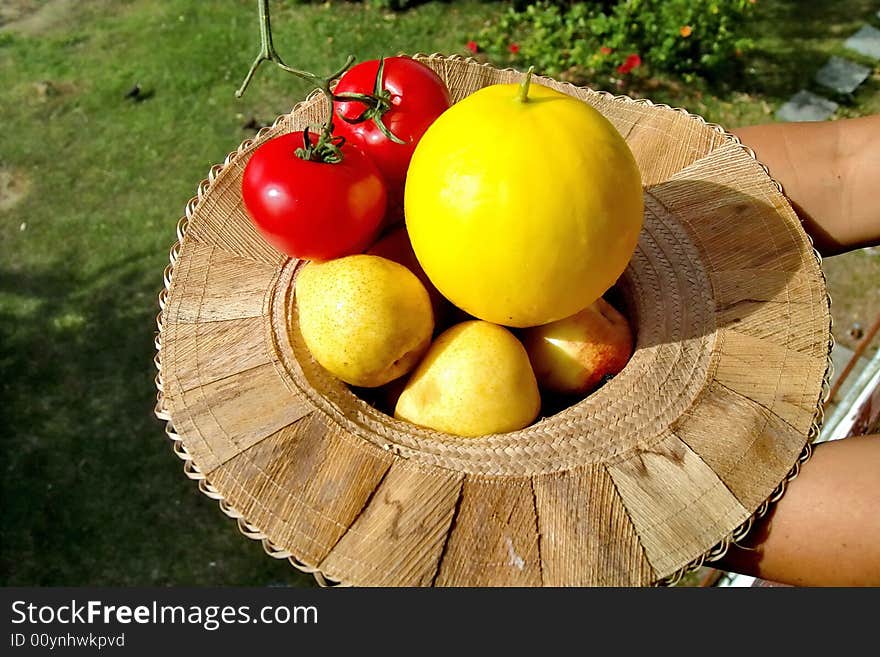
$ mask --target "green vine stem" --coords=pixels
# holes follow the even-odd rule
[[[334,98],[331,87],[334,81],[340,77],[350,68],[354,61],[354,56],[349,56],[343,67],[328,77],[321,77],[312,73],[295,69],[285,64],[275,49],[272,38],[269,5],[269,0],[258,0],[261,44],[260,50],[240,87],[235,94],[239,98],[243,95],[259,66],[265,61],[272,62],[282,69],[312,84],[323,93],[328,105],[328,117],[323,125],[317,141],[313,145],[307,128],[304,132],[304,147],[296,150],[297,156],[303,159],[317,162],[336,163],[342,161],[341,138],[333,136],[333,106]]]

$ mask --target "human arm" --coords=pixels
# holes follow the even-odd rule
[[[834,255],[853,249],[880,243],[880,115],[866,117],[824,122],[778,123],[745,127],[733,130],[743,143],[754,150],[758,159],[769,168],[770,175],[780,183],[822,256]]]
[[[781,583],[802,586],[880,586],[880,434],[850,438],[816,445],[812,456],[801,468],[799,475],[789,484],[786,492],[765,517],[757,522],[742,547],[732,546],[717,567]]]

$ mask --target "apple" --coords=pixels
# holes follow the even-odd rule
[[[606,376],[616,374],[624,368],[633,353],[633,335],[626,318],[605,300],[601,298],[581,311],[564,319],[523,330],[522,338],[539,385],[543,390],[568,395],[586,395],[596,388]]]

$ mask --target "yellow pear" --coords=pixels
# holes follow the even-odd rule
[[[424,286],[412,272],[402,265],[375,255],[355,255],[322,262],[311,262],[304,266],[297,276],[295,292],[299,315],[299,326],[306,345],[314,358],[333,375],[352,385],[366,387],[380,386],[405,374],[413,368],[429,346],[434,324],[430,298]]]
[[[410,378],[396,405],[395,417],[437,430],[468,437],[512,431],[526,427],[537,417],[541,404],[537,383],[524,347],[510,331],[498,325],[478,320],[458,324],[446,330],[434,342]]]

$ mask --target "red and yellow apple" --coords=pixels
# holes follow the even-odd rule
[[[522,333],[522,339],[527,351],[539,385],[542,390],[568,395],[586,395],[597,387],[605,376],[617,374],[625,367],[633,352],[633,335],[626,318],[605,300],[601,298],[585,309],[569,317],[547,324],[527,329]]]

